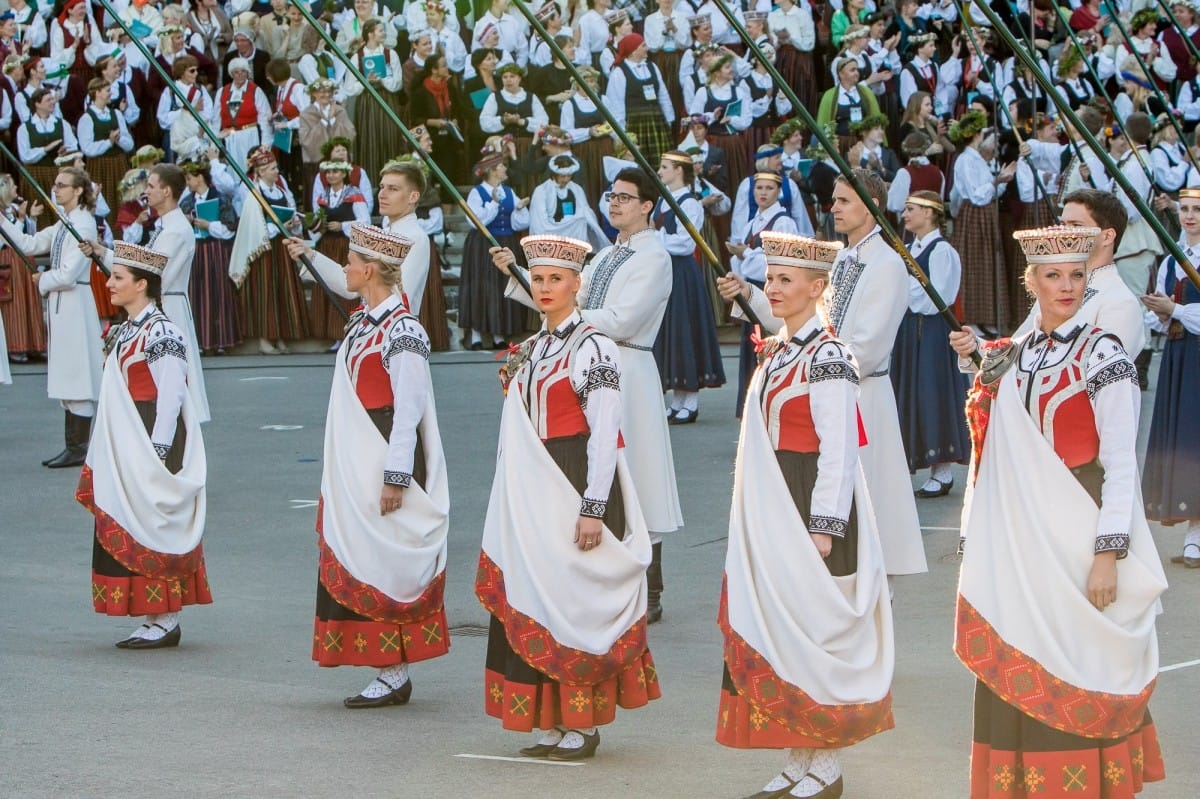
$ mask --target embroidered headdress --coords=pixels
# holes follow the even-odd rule
[[[413,245],[412,241],[376,226],[363,223],[353,223],[350,230],[349,250],[372,260],[379,261],[396,267],[402,263]]]
[[[161,277],[168,261],[168,255],[151,249],[123,241],[115,241],[112,259],[113,263],[145,271]]]
[[[1049,227],[1014,231],[1012,235],[1021,248],[1027,260],[1031,264],[1081,263],[1086,262],[1101,230],[1095,227],[1082,227],[1053,226]]]
[[[531,235],[523,238],[520,243],[525,253],[530,270],[538,266],[549,266],[569,269],[578,272],[582,271],[583,265],[592,248],[587,242],[571,238],[551,235]]]
[[[764,230],[761,234],[763,252],[769,265],[787,266],[831,271],[835,258],[844,245],[837,241],[822,241],[803,236]]]

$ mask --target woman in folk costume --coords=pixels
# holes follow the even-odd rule
[[[1060,227],[1016,232],[1028,260],[1027,286],[1038,302],[1034,330],[989,349],[967,405],[973,440],[972,484],[963,513],[964,550],[956,615],[955,652],[976,678],[970,793],[971,798],[1024,797],[1045,788],[1086,797],[1132,797],[1146,782],[1164,779],[1163,761],[1147,706],[1159,669],[1155,622],[1166,580],[1141,507],[1136,450],[1139,400],[1135,369],[1116,337],[1086,322],[1080,312],[1087,281],[1085,263],[1099,228]]]
[[[654,211],[654,223],[672,261],[672,289],[654,347],[664,391],[670,391],[672,396],[667,412],[670,424],[691,424],[698,418],[699,391],[704,388],[716,388],[725,383],[714,313],[705,288],[704,277],[696,255],[696,244],[682,221],[665,201],[660,200]],[[694,167],[691,155],[673,149],[662,156],[658,174],[697,231],[703,227],[705,211],[701,200],[693,193]]]
[[[114,232],[114,239],[145,246],[153,232],[157,214],[148,205],[145,197],[150,172],[142,166],[126,171],[119,185],[119,198],[121,203],[118,209]]]
[[[319,573],[312,657],[321,667],[352,665],[376,667],[380,671],[359,695],[345,699],[344,706],[353,709],[405,704],[413,693],[407,665],[446,654],[450,646],[443,602],[448,528],[448,484],[428,365],[429,345],[424,329],[403,303],[400,266],[413,242],[378,227],[354,222],[350,227],[347,261],[340,271],[325,259],[313,259],[325,282],[341,297],[361,296],[363,305],[352,318],[337,358],[327,417],[320,507],[318,513]],[[304,243],[294,238],[292,251],[299,256]]]
[[[240,343],[236,314],[235,287],[228,273],[228,264],[237,221],[231,197],[212,186],[210,161],[188,161],[181,165],[186,177],[187,189],[180,200],[179,208],[190,220],[195,231],[196,241],[188,293],[196,326],[197,339],[202,351],[215,351],[218,355]]]
[[[778,335],[763,342],[762,362],[756,371],[745,404],[736,464],[719,624],[724,637],[724,670],[717,728],[717,742],[729,747],[789,749],[784,770],[754,795],[755,799],[786,797],[840,797],[844,789],[838,751],[893,726],[890,690],[894,664],[892,619],[881,547],[858,458],[857,365],[849,350],[825,327],[816,310],[840,244],[769,231],[762,234],[767,263],[766,291],[772,315],[784,323]]]
[[[105,197],[119,198],[119,184],[129,166],[128,154],[134,150],[134,140],[127,126],[124,116],[109,104],[112,88],[108,81],[96,77],[88,85],[88,105],[80,119],[77,130],[79,149],[87,160],[89,173],[101,186]]]
[[[479,115],[480,129],[488,134],[510,136],[515,143],[517,158],[522,159],[532,144],[533,134],[546,126],[549,119],[540,99],[522,86],[526,72],[519,65],[511,63],[499,67],[496,72],[503,87],[486,99]],[[526,179],[514,187],[519,193],[528,194],[534,187],[534,180]]]
[[[292,193],[280,175],[272,149],[268,146],[252,150],[247,163],[247,171],[253,182],[254,193],[287,219],[280,219],[289,230],[281,231],[265,217],[261,202],[244,186],[239,187],[232,203],[239,220],[229,264],[229,274],[239,288],[240,324],[244,338],[258,338],[260,354],[277,354],[289,352],[286,341],[296,341],[309,336],[303,286],[286,250],[286,236],[300,232],[302,219],[295,213],[296,203]]]
[[[681,64],[683,55],[691,45],[691,33],[687,12],[692,10],[688,0],[678,3],[673,0],[657,0],[657,10],[647,16],[644,21],[643,32],[650,59],[660,71],[678,117],[685,115],[681,83]]]
[[[357,137],[355,145],[358,160],[369,176],[377,175],[384,164],[396,154],[399,135],[392,132],[392,123],[386,113],[372,97],[366,95],[363,85],[347,70],[343,77],[342,90],[352,114]],[[398,114],[402,113],[401,92],[403,79],[401,62],[396,52],[385,44],[386,26],[378,19],[369,19],[362,27],[362,46],[351,56],[355,64],[392,110]]]
[[[777,40],[776,67],[788,84],[794,87],[800,100],[809,108],[815,107],[819,100],[814,64],[813,51],[817,43],[816,28],[811,5],[807,2],[797,2],[793,0],[780,0],[768,15],[768,23]]]
[[[582,187],[573,180],[580,170],[580,162],[570,154],[552,157],[547,165],[552,176],[536,188],[531,197],[529,230],[533,235],[548,234],[588,241],[597,250],[602,249],[610,243],[589,203]]]
[[[772,142],[774,132],[792,111],[791,101],[776,87],[774,79],[766,68],[766,63],[774,63],[775,49],[769,44],[764,42],[759,46],[767,60],[765,63],[751,52],[748,57],[753,69],[743,82],[750,92],[751,100],[752,125],[747,132],[748,152],[755,152],[759,146]]]
[[[1196,479],[1200,462],[1200,425],[1191,405],[1198,395],[1197,384],[1200,380],[1200,291],[1190,281],[1171,255],[1158,266],[1155,293],[1141,300],[1158,318],[1158,326],[1166,333],[1148,442],[1142,483],[1147,517],[1166,525],[1187,524],[1181,555],[1171,559],[1190,568],[1200,568],[1200,494],[1200,484]],[[1179,192],[1179,213],[1183,234],[1179,242],[1186,256],[1193,260],[1200,251],[1200,189],[1186,188]]]
[[[93,65],[99,54],[111,52],[111,47],[106,46],[97,23],[89,16],[87,4],[82,0],[67,0],[60,13],[50,24],[50,52],[56,61],[66,67],[69,73],[62,96],[64,117],[73,125],[77,122],[83,110],[86,93],[87,81],[93,77]]]
[[[30,118],[18,127],[16,133],[17,154],[25,165],[31,179],[43,188],[49,188],[58,172],[54,159],[63,152],[79,150],[73,128],[56,113],[57,97],[55,90],[42,87],[31,94],[30,99]],[[53,208],[45,208],[37,220],[39,227],[47,227],[54,224],[56,220]],[[32,186],[26,186],[21,190],[26,197],[37,196]]]
[[[1015,176],[1017,165],[1013,161],[995,174],[981,150],[994,151],[994,137],[986,129],[986,117],[982,111],[970,111],[950,126],[949,137],[961,150],[954,163],[951,196],[951,210],[955,220],[952,244],[966,266],[962,283],[963,321],[994,330],[1009,329],[1017,312],[1009,290],[1010,284],[1002,255],[998,198]]]
[[[7,344],[7,352],[0,351],[0,356],[16,363],[27,363],[30,354],[44,354],[48,348],[42,301],[32,274],[11,246],[5,243],[0,248],[0,264],[8,265],[10,271],[9,298],[0,301],[0,308]],[[0,212],[8,222],[30,234],[36,231],[32,217],[26,214],[27,204],[24,200],[17,205],[17,188],[11,174],[0,173]]]
[[[965,376],[959,370],[957,356],[945,343],[951,329],[914,276],[908,277],[908,308],[897,333],[890,373],[896,395],[897,411],[910,473],[929,467],[931,476],[915,494],[919,498],[946,496],[954,484],[951,463],[967,464],[970,443],[963,410],[967,387]],[[914,237],[908,247],[916,263],[949,308],[956,304],[962,269],[959,255],[941,233],[946,213],[939,193],[919,189],[908,197],[900,214],[906,231]]]
[[[475,350],[484,348],[501,349],[505,346],[507,338],[525,330],[525,311],[520,304],[504,297],[504,277],[493,266],[487,242],[477,230],[472,229],[466,236],[463,251],[458,323],[463,332],[463,347]],[[529,198],[519,198],[507,184],[508,167],[501,151],[486,154],[475,166],[474,173],[482,182],[469,192],[467,199],[470,208],[502,246],[519,253],[517,231],[528,229],[530,220]]]
[[[82,466],[86,455],[91,425],[100,391],[102,359],[100,323],[87,277],[91,263],[62,221],[29,235],[0,215],[0,224],[14,244],[30,256],[50,254],[50,269],[30,277],[46,304],[48,350],[47,387],[49,398],[59,400],[65,412],[65,449],[42,464],[50,468]],[[98,235],[93,211],[95,200],[92,181],[83,169],[61,168],[53,182],[53,198],[63,219],[70,223],[84,241],[94,241]]]
[[[598,210],[599,202],[607,183],[603,166],[604,158],[614,156],[615,148],[611,127],[606,121],[602,113],[579,86],[575,84],[575,93],[561,108],[561,128],[569,134],[569,138],[557,143],[569,144],[573,154],[580,162],[582,166],[579,179],[593,208]],[[600,73],[592,67],[579,67],[579,74],[595,92],[599,93]],[[547,141],[544,135],[542,141]]]
[[[835,123],[835,131],[838,137],[840,149],[846,153],[856,142],[856,138],[851,134],[850,125],[864,119],[881,113],[875,94],[868,86],[860,84],[858,63],[854,58],[846,57],[835,62],[836,84],[822,95],[816,119],[819,124]]]
[[[324,180],[317,183],[312,200],[313,211],[308,233],[317,239],[316,250],[340,265],[346,262],[350,229],[354,222],[370,224],[370,216],[365,199],[355,186],[348,184],[347,179],[354,166],[347,162],[325,161],[319,166]],[[334,300],[328,297],[319,289],[314,289],[308,309],[310,333],[317,337],[334,341],[331,350],[336,350],[343,336],[345,319],[334,307]],[[352,301],[339,303],[347,314],[354,310]]]
[[[734,54],[724,50],[712,60],[707,69],[708,84],[700,88],[692,98],[688,109],[691,114],[704,114],[708,122],[708,141],[726,152],[729,185],[737,186],[750,170],[750,139],[747,131],[753,120],[751,92],[745,81],[736,80]]]
[[[521,241],[529,264],[533,299],[545,317],[542,332],[515,349],[500,374],[506,390],[496,471],[485,526],[475,591],[491,618],[485,673],[485,709],[508,730],[544,732],[537,742],[520,750],[522,755],[570,762],[594,756],[600,741],[598,726],[613,722],[617,706],[636,709],[661,696],[656,671],[646,638],[647,593],[645,572],[652,558],[649,535],[625,460],[621,430],[621,357],[615,342],[583,321],[575,305],[583,262],[590,249],[585,242],[548,236],[530,236]]]
[[[222,139],[229,158],[235,162],[244,163],[252,151],[264,145],[269,147],[273,139],[273,128],[271,120],[271,108],[264,90],[252,81],[253,65],[246,58],[236,57],[230,60],[227,69],[231,81],[217,91],[214,100],[211,120]],[[189,112],[182,111],[177,120],[192,116]],[[177,135],[172,137],[172,148],[177,140]]]
[[[179,613],[185,605],[212,604],[201,541],[206,519],[206,457],[199,422],[187,388],[187,361],[185,335],[159,309],[162,274],[168,255],[123,242],[116,242],[109,284],[114,303],[124,308],[129,318],[118,329],[105,366],[95,430],[75,498],[95,516],[92,568],[92,601],[96,612],[112,616],[145,616],[143,623],[115,646],[127,649],[152,649],[178,646],[181,636]]]
[[[157,104],[155,117],[164,135],[165,144],[177,161],[197,157],[212,144],[192,114],[169,88],[164,87]],[[180,56],[174,60],[171,69],[176,85],[188,104],[202,116],[210,117],[214,109],[214,103],[207,90],[199,84],[199,65],[197,60],[190,56]],[[245,114],[252,119],[251,113],[253,109],[247,107]],[[232,109],[226,102],[226,112]],[[225,141],[228,146],[229,137]]]

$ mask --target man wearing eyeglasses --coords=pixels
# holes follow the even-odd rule
[[[626,444],[629,466],[653,544],[653,559],[647,574],[649,597],[646,620],[652,624],[662,617],[662,535],[682,526],[670,437],[662,405],[661,381],[652,350],[672,287],[672,261],[649,219],[659,195],[651,178],[638,168],[626,168],[619,173],[604,198],[609,207],[608,218],[618,234],[615,244],[598,252],[584,268],[578,299],[583,320],[614,340],[621,349],[622,434]],[[509,248],[492,248],[493,264],[510,276],[517,260]],[[509,280],[505,295],[532,308],[535,303],[513,278]]]

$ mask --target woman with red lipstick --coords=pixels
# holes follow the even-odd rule
[[[1061,227],[1019,231],[1013,234],[1027,257],[1026,286],[1037,302],[1033,331],[995,343],[987,352],[966,407],[974,444],[970,490],[963,516],[964,551],[956,615],[955,652],[976,678],[970,797],[1026,797],[1027,787],[1058,779],[1087,796],[1132,795],[1146,782],[1164,779],[1163,763],[1148,705],[1159,669],[1155,622],[1166,582],[1138,495],[1136,445],[1140,400],[1135,368],[1116,337],[1087,322],[1080,311],[1087,283],[1086,262],[1100,229]],[[1003,781],[1001,774],[1024,776]]]
[[[844,793],[839,750],[893,726],[890,690],[894,665],[892,622],[883,556],[858,457],[858,365],[849,350],[824,325],[816,310],[841,244],[767,230],[760,235],[767,264],[765,290],[772,316],[783,323],[778,335],[761,342],[759,366],[751,380],[742,414],[719,625],[724,637],[724,669],[716,739],[729,748],[789,749],[785,767],[753,799],[812,797],[832,799]]]
[[[570,762],[592,757],[599,744],[598,726],[613,722],[617,707],[638,708],[661,695],[646,637],[648,599],[646,569],[652,563],[650,538],[625,459],[622,435],[621,355],[615,342],[582,319],[576,303],[584,261],[591,248],[585,241],[546,235],[523,238],[532,297],[544,320],[541,331],[512,352],[500,375],[507,394],[501,421],[499,456],[485,525],[475,591],[482,604],[492,614],[485,668],[486,712],[512,731],[543,731],[539,740],[520,750],[523,756]]]

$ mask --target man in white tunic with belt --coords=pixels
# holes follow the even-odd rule
[[[661,619],[662,567],[662,535],[683,525],[675,477],[671,443],[662,404],[661,382],[652,350],[672,287],[672,262],[649,220],[659,193],[650,177],[637,168],[626,168],[618,174],[608,195],[610,222],[619,233],[615,244],[600,251],[582,271],[582,286],[578,295],[582,320],[614,340],[620,346],[622,382],[622,432],[627,449],[629,466],[653,545],[653,559],[648,571],[648,624]],[[495,266],[508,274],[516,258],[506,247],[492,250]],[[533,301],[514,279],[509,279],[506,296],[534,308]]]
[[[927,563],[901,435],[893,387],[889,375],[891,354],[898,328],[907,307],[907,271],[900,256],[886,243],[870,212],[843,175],[838,177],[834,190],[832,210],[836,231],[847,236],[848,246],[839,253],[832,269],[832,294],[826,294],[825,320],[854,356],[860,368],[859,410],[866,442],[860,449],[860,458],[876,517],[888,576],[927,572]],[[730,299],[740,291],[750,298],[752,308],[765,324],[777,325],[763,292],[729,275],[721,280],[722,294]],[[881,208],[886,201],[887,189],[881,178],[864,169],[854,169],[853,178]]]
[[[32,277],[45,302],[48,337],[47,391],[49,398],[59,400],[65,412],[65,449],[57,455],[41,463],[50,468],[81,466],[84,462],[100,387],[103,356],[100,325],[89,281],[90,261],[61,220],[31,236],[0,215],[0,224],[11,241],[28,255],[51,254],[50,269]],[[60,170],[53,185],[53,198],[61,216],[83,238],[95,237],[94,195],[90,178],[84,170],[71,167]]]
[[[175,164],[158,164],[151,169],[146,192],[148,206],[159,215],[147,247],[168,255],[168,262],[162,274],[162,311],[184,333],[188,357],[187,384],[199,422],[205,423],[211,419],[200,358],[200,351],[188,295],[188,291],[195,247],[194,231],[186,216],[177,206],[186,185],[185,173]],[[89,242],[83,245],[84,254],[99,256],[107,267],[111,268],[113,253],[97,243]]]

